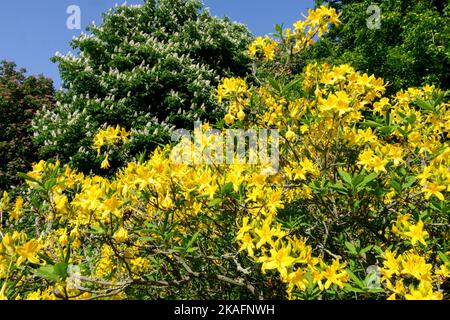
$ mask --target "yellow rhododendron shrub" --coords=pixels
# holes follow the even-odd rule
[[[285,56],[285,42],[262,37],[250,46],[249,54],[263,63],[274,63],[274,76],[257,82],[239,78],[223,79],[217,90],[217,99],[228,109],[223,123],[198,125],[192,135],[181,134],[176,144],[155,149],[149,159],[130,162],[111,178],[82,174],[63,164],[40,161],[27,176],[27,187],[17,199],[4,192],[0,202],[1,225],[0,260],[0,299],[94,299],[209,298],[364,299],[449,299],[450,255],[450,147],[449,143],[450,111],[446,94],[434,86],[406,89],[393,96],[385,96],[387,84],[380,78],[358,72],[348,65],[310,64],[301,74],[287,75],[277,61]],[[282,31],[294,38],[291,45],[300,51],[316,34],[320,37],[329,23],[338,23],[337,14],[326,7],[321,7],[296,24],[295,31]],[[127,141],[128,133],[118,127],[99,130],[91,146],[101,155],[102,150]],[[241,145],[247,147],[245,155],[229,153],[227,141],[234,146],[236,137],[229,134],[243,131],[250,138]],[[272,148],[264,156],[261,134],[257,150],[253,149],[251,132],[270,132],[265,142]],[[110,154],[106,151],[102,166],[107,167]]]

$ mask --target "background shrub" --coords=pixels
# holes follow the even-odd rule
[[[437,0],[433,1],[421,0],[412,1],[406,0],[340,0],[338,1],[327,1],[331,7],[336,8],[341,14],[340,19],[342,23],[339,27],[332,27],[326,37],[318,42],[311,48],[292,60],[291,69],[299,72],[307,63],[319,59],[335,65],[349,63],[358,70],[383,78],[390,84],[387,89],[389,93],[394,93],[401,89],[424,84],[435,84],[444,89],[450,89],[450,8],[448,0]],[[369,5],[377,5],[381,10],[381,27],[377,29],[371,29],[367,27],[367,21],[374,12],[368,11]],[[316,0],[317,4],[324,2]]]
[[[103,25],[89,27],[90,35],[83,35],[72,41],[72,47],[80,52],[77,57],[70,53],[64,56],[57,54],[53,59],[59,66],[65,90],[57,95],[56,109],[51,110],[43,109],[34,120],[33,129],[36,133],[36,141],[40,146],[40,155],[45,158],[56,157],[64,161],[70,161],[84,172],[97,168],[96,155],[90,147],[92,136],[101,127],[108,125],[119,125],[131,131],[131,140],[115,156],[117,163],[111,163],[111,169],[117,168],[123,161],[140,152],[151,149],[157,144],[168,141],[170,129],[174,127],[188,127],[197,119],[214,120],[222,113],[214,97],[215,88],[221,76],[244,75],[248,72],[248,58],[245,53],[251,36],[245,26],[227,20],[214,17],[202,9],[201,1],[161,0],[147,2],[141,6],[119,6],[105,13]]]
[[[15,62],[0,61],[0,189],[5,189],[11,185],[17,184],[21,179],[16,175],[18,171],[24,172],[31,168],[31,163],[37,159],[36,151],[32,144],[32,140],[31,133],[29,129],[32,118],[37,109],[44,105],[51,107],[52,103],[53,89],[52,81],[42,76],[37,77],[25,75],[26,69],[17,70]]]

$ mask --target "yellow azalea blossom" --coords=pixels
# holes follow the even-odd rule
[[[255,228],[255,233],[259,236],[259,240],[256,245],[256,248],[259,248],[265,244],[268,243],[271,245],[275,244],[274,243],[272,239],[273,235],[271,227],[271,219],[266,219],[262,225],[261,228]]]
[[[243,121],[244,120],[246,115],[245,114],[243,111],[244,110],[239,110],[238,115],[237,113],[237,118],[241,121]]]
[[[427,181],[429,182],[425,182],[424,185],[423,191],[425,194],[425,199],[429,200],[428,199],[432,196],[434,196],[437,198],[442,201],[444,201],[444,195],[440,192],[446,189],[446,187],[444,186],[439,185],[435,183],[431,182]]]
[[[0,300],[8,300],[8,299],[5,293],[7,285],[7,282],[5,281],[2,286],[0,292]]]
[[[23,213],[23,209],[24,201],[22,197],[20,195],[16,200],[13,208],[10,215],[9,219],[12,220],[19,220]]]
[[[228,125],[232,125],[234,123],[235,119],[233,115],[229,114],[227,114],[224,119],[226,124]]]
[[[291,266],[295,260],[294,258],[290,256],[290,247],[285,248],[280,248],[279,250],[273,249],[270,250],[270,257],[262,259],[262,271],[268,270],[277,269],[280,274],[282,279],[285,279],[287,276],[287,267]]]
[[[109,154],[107,154],[105,158],[102,162],[101,165],[101,169],[106,169],[110,168],[109,158]]]
[[[384,160],[377,156],[375,156],[372,160],[369,166],[370,167],[377,173],[383,172],[387,172],[385,166],[388,162],[387,160]]]
[[[434,291],[430,283],[428,282],[421,281],[418,286],[417,288],[410,288],[410,293],[405,294],[405,298],[408,300],[442,300],[443,296],[442,292]]]
[[[129,133],[123,128],[118,125],[115,127],[108,127],[105,129],[99,130],[93,139],[93,147],[99,155],[101,152],[101,148],[104,146],[113,146],[121,142],[124,143],[128,141]]]
[[[9,234],[5,234],[3,237],[2,241],[2,245],[6,251],[7,254],[12,255],[15,253],[15,246],[13,236],[12,236]]]
[[[332,284],[334,284],[341,288],[343,288],[344,284],[348,281],[349,277],[347,273],[343,268],[345,266],[340,264],[338,259],[335,259],[331,265],[327,266],[323,272],[322,273],[322,277],[326,280],[323,289],[327,290]]]
[[[33,166],[27,187],[10,192],[23,195],[16,216],[7,194],[1,200],[0,276],[3,296],[42,299],[88,298],[117,299],[135,298],[134,291],[126,289],[129,283],[152,283],[159,288],[145,294],[170,297],[186,288],[185,277],[199,273],[198,286],[190,286],[194,291],[206,287],[216,296],[221,285],[213,271],[232,277],[259,270],[265,273],[255,287],[267,286],[263,293],[280,295],[295,299],[315,297],[319,299],[344,298],[441,298],[449,272],[447,263],[437,258],[437,250],[449,255],[446,245],[447,229],[445,222],[446,192],[450,190],[450,150],[447,137],[450,126],[449,106],[444,100],[431,112],[422,110],[415,101],[434,99],[430,89],[407,88],[393,97],[385,97],[386,83],[375,76],[359,72],[350,66],[311,63],[300,76],[288,71],[294,85],[288,91],[285,82],[278,88],[274,81],[237,78],[224,78],[217,87],[216,98],[224,109],[225,118],[216,125],[203,123],[201,130],[217,129],[216,137],[200,136],[200,147],[187,136],[175,146],[157,147],[145,160],[128,162],[113,175],[82,174],[66,165],[42,161]],[[322,6],[311,11],[309,17],[281,33],[280,43],[268,37],[258,37],[249,47],[249,55],[269,61],[274,60],[287,48],[293,55],[312,44],[339,17],[334,9]],[[246,130],[262,128],[275,130],[266,142],[277,142],[272,150],[249,150],[248,155],[260,154],[261,158],[254,163],[239,163],[239,157],[233,154],[228,161],[205,163],[202,157],[210,151],[209,159],[229,132],[222,128],[223,122]],[[105,158],[101,167],[108,168],[111,149],[127,141],[129,133],[118,126],[97,130],[91,147]],[[380,264],[381,290],[349,292],[344,284],[357,285],[346,270],[347,264],[359,278],[370,264]],[[38,275],[66,265],[68,276],[66,280],[46,281]],[[285,79],[285,62],[277,60],[269,65],[279,79]],[[92,295],[78,291],[73,283],[81,272],[74,269],[82,265],[83,283],[79,286],[91,291]],[[343,185],[340,172],[347,172],[352,178],[353,189]],[[423,201],[434,196],[444,202],[438,206],[432,201]],[[358,254],[347,249],[358,240]],[[276,163],[270,161],[276,152],[279,157]],[[196,245],[185,250],[186,245],[195,241]],[[8,216],[21,221],[8,221]],[[13,232],[22,227],[24,232]],[[255,68],[262,64],[254,61]]]
[[[428,232],[423,230],[424,225],[422,221],[420,221],[416,223],[418,224],[412,225],[409,227],[409,231],[402,233],[406,236],[410,238],[411,243],[413,246],[418,242],[422,243],[423,245],[427,245],[427,244],[424,238],[428,236]]]
[[[305,291],[308,284],[309,283],[306,272],[300,268],[297,269],[297,270],[288,274],[287,279],[289,282],[289,286],[288,291],[292,291],[294,285],[296,287],[301,291]]]
[[[242,225],[239,230],[236,236],[237,241],[238,240],[241,240],[246,233],[252,229],[253,225],[249,225],[248,223],[249,221],[249,217],[244,217],[243,220]]]
[[[406,253],[403,258],[402,265],[403,270],[400,272],[403,274],[408,274],[414,277],[419,280],[431,280],[431,275],[432,265],[427,263],[426,262],[424,257],[411,253]]]
[[[17,261],[17,266],[19,266],[24,262],[28,260],[28,261],[32,263],[37,264],[39,263],[39,260],[37,256],[37,252],[39,251],[39,243],[36,239],[32,239],[22,246],[17,248],[17,252],[20,256]]]
[[[290,129],[286,132],[285,136],[287,140],[292,142],[293,141],[295,140],[296,136],[296,134]]]
[[[123,227],[121,227],[114,233],[113,238],[113,239],[120,243],[121,243],[127,240],[128,238],[128,231]]]
[[[381,270],[385,277],[390,278],[394,275],[399,275],[401,272],[401,267],[402,269],[401,262],[401,257],[397,258],[395,256],[391,251],[386,251],[385,254],[385,259],[383,263],[383,267]]]
[[[450,268],[446,264],[442,264],[436,271],[435,273],[444,279],[446,278],[450,278]]]
[[[7,192],[5,191],[4,191],[1,199],[0,200],[0,211],[6,211],[9,207],[10,202],[10,198]]]
[[[255,246],[253,242],[253,240],[249,233],[245,233],[240,239],[241,243],[242,243],[240,247],[239,252],[244,251],[242,250],[247,250],[249,257],[253,257],[254,255],[254,250]]]

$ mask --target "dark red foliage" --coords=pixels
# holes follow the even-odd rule
[[[26,70],[22,68],[17,71],[15,62],[1,61],[0,64],[0,189],[5,189],[12,185],[15,185],[21,182],[16,172],[24,172],[28,170],[33,162],[37,161],[36,150],[32,142],[32,134],[30,128],[32,119],[36,111],[44,105],[51,107],[53,104],[53,82],[50,78],[46,78],[42,76],[25,76]]]

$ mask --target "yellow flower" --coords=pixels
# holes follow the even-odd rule
[[[106,169],[110,168],[109,158],[109,154],[107,154],[105,158],[102,162],[101,165],[101,169]]]
[[[244,120],[246,115],[245,114],[242,109],[238,112],[237,116],[240,121],[243,121]]]
[[[423,230],[424,225],[422,221],[419,221],[416,225],[412,225],[409,227],[409,231],[405,232],[404,235],[410,238],[411,243],[413,246],[418,242],[422,243],[423,245],[427,245],[427,244],[424,238],[428,236],[428,232]]]
[[[14,239],[13,238],[10,234],[5,234],[2,240],[2,246],[6,249],[6,253],[10,255],[13,255],[15,251]]]
[[[3,193],[2,199],[0,199],[0,211],[6,211],[9,207],[9,205],[10,199],[8,194],[5,190]]]
[[[267,37],[257,37],[254,41],[249,47],[249,53],[250,57],[254,57],[256,56],[258,52],[262,52],[263,56],[264,54],[265,61],[270,61],[274,59],[275,55],[276,48],[278,47],[278,43],[274,40],[266,36]]]
[[[256,243],[256,248],[259,248],[265,244],[268,243],[273,246],[273,242],[272,237],[273,237],[272,230],[270,225],[271,223],[271,219],[266,219],[263,224],[261,228],[255,228],[255,233],[259,236],[259,240],[257,244]]]
[[[384,255],[385,255],[385,259],[383,263],[383,267],[381,271],[385,277],[390,278],[394,275],[399,275],[401,271],[401,257],[397,258],[395,256],[392,252],[388,251],[386,251]]]
[[[248,223],[249,221],[249,217],[244,217],[243,220],[242,226],[239,230],[236,236],[237,241],[238,240],[241,240],[246,233],[253,227],[253,224],[249,225]]]
[[[111,146],[118,144],[120,142],[124,143],[128,141],[129,133],[123,128],[118,125],[115,127],[109,127],[105,129],[99,130],[93,139],[93,147],[99,155],[102,147],[106,145]]]
[[[450,278],[450,270],[448,266],[446,264],[442,264],[439,269],[437,269],[435,273],[443,278]]]
[[[2,286],[1,290],[0,291],[0,300],[8,300],[7,296],[5,294],[7,283],[6,281],[5,281]]]
[[[295,285],[298,289],[302,291],[306,290],[306,285],[307,287],[309,280],[308,282],[307,274],[300,268],[297,269],[297,270],[288,274],[287,279],[289,283],[290,286]]]
[[[227,114],[226,114],[224,119],[226,124],[228,125],[232,125],[233,124],[235,120],[233,119],[235,119],[234,116],[229,113]]]
[[[262,271],[265,272],[265,270],[277,269],[280,274],[282,279],[287,279],[287,267],[291,267],[296,260],[290,256],[290,248],[289,246],[285,248],[280,248],[279,250],[273,249],[270,250],[271,257],[264,257],[262,267]]]
[[[427,199],[427,200],[432,196],[436,196],[439,200],[444,201],[444,195],[439,191],[442,191],[446,189],[446,187],[445,186],[441,186],[435,183],[431,182],[427,181],[429,182],[426,182],[424,188],[422,189],[425,194],[425,199]]]
[[[373,168],[373,170],[377,173],[383,172],[387,172],[385,168],[385,165],[389,162],[386,160],[384,160],[377,156],[375,156],[372,160],[369,166]]]
[[[414,277],[419,280],[431,280],[431,275],[432,265],[425,262],[425,258],[412,253],[405,254],[402,262],[402,266],[403,270],[400,272],[403,274],[408,274]]]
[[[249,47],[249,56],[253,58],[254,57],[256,56],[258,48],[253,42]]]
[[[443,296],[442,292],[434,292],[431,283],[427,281],[421,281],[416,289],[410,288],[410,293],[405,294],[405,298],[408,300],[442,300]]]
[[[24,201],[22,197],[20,195],[16,200],[13,208],[9,218],[11,220],[19,220],[23,213],[23,207]]]
[[[122,226],[114,233],[113,238],[113,239],[120,243],[125,242],[128,238],[128,231],[124,228]]]
[[[285,136],[287,140],[292,142],[293,141],[296,139],[296,134],[289,128],[290,129],[286,132]]]
[[[36,239],[32,239],[22,246],[17,248],[17,252],[20,256],[17,261],[16,265],[19,266],[24,262],[27,260],[32,263],[37,264],[39,263],[39,260],[37,256],[37,252],[39,251],[39,243]]]
[[[325,269],[322,273],[323,278],[327,280],[326,281],[324,285],[324,289],[327,290],[333,283],[341,288],[345,287],[344,286],[344,283],[347,282],[349,277],[347,273],[343,268],[345,266],[340,264],[338,259],[334,259],[333,263]]]
[[[249,256],[252,257],[254,256],[254,250],[255,246],[251,237],[249,233],[247,233],[242,236],[240,241],[243,243],[241,245],[239,251],[240,252],[244,250],[247,250]]]

